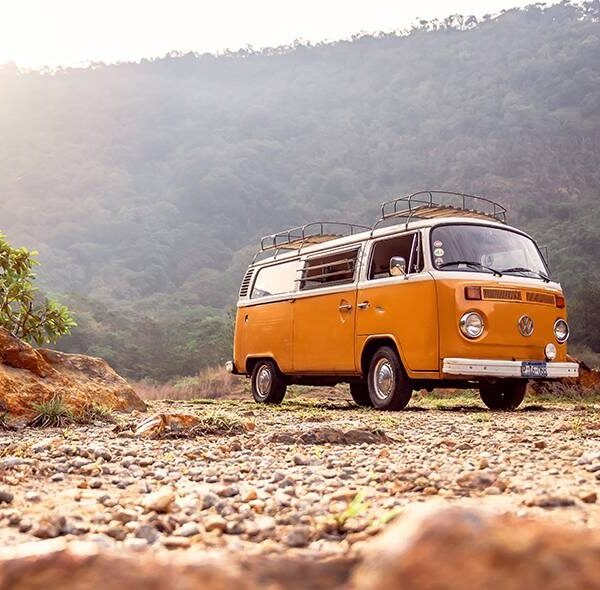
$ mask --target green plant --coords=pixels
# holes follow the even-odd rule
[[[114,422],[113,414],[114,408],[106,404],[92,402],[84,406],[84,407],[77,417],[78,421],[83,423],[96,422]]]
[[[37,252],[22,248],[13,248],[6,240],[4,235],[0,232],[0,326],[6,329],[14,336],[40,345],[55,342],[62,336],[69,333],[76,324],[67,307],[55,301],[46,298],[40,300],[37,289],[33,283],[36,276],[32,269],[38,264],[36,258]]]
[[[368,504],[365,500],[365,494],[362,492],[358,492],[353,499],[344,510],[334,515],[333,517],[337,530],[342,532],[347,521],[360,515],[368,508]]]
[[[66,405],[61,396],[55,396],[48,401],[32,404],[32,409],[37,413],[29,423],[30,426],[43,428],[48,427],[62,427],[77,421],[72,411]]]

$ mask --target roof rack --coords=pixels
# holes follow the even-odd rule
[[[260,243],[260,249],[253,258],[254,263],[260,254],[272,250],[276,251],[274,255],[276,257],[280,250],[299,250],[306,245],[321,243],[334,239],[355,234],[364,231],[369,231],[371,227],[356,224],[324,221],[317,221],[262,237]]]
[[[507,210],[502,205],[484,197],[457,192],[434,190],[420,191],[407,196],[397,198],[384,202],[381,206],[381,216],[372,227],[372,231],[385,221],[392,218],[406,218],[406,226],[414,218],[422,219],[438,217],[445,217],[455,215],[457,211],[461,211],[461,216],[477,218],[490,218],[505,223]]]

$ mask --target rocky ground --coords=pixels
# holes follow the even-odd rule
[[[408,409],[398,414],[359,409],[339,396],[332,400],[295,398],[277,407],[259,406],[250,401],[151,403],[150,411],[183,412],[201,417],[205,427],[176,438],[137,438],[131,428],[143,415],[119,417],[117,423],[0,431],[0,544],[5,546],[61,536],[68,540],[88,540],[102,546],[154,552],[219,549],[238,554],[353,555],[411,504],[432,502],[490,508],[493,512],[527,515],[590,527],[600,526],[600,505],[596,499],[600,476],[600,405],[528,401],[518,412],[488,412],[477,399],[417,397]]]

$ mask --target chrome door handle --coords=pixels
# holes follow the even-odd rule
[[[340,304],[338,308],[341,311],[349,311],[352,309],[352,305],[350,304]]]
[[[357,307],[360,309],[368,309],[370,305],[368,301],[366,301],[358,304]]]

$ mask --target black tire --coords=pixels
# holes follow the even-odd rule
[[[257,403],[276,404],[281,403],[284,398],[286,391],[286,384],[282,375],[274,361],[267,359],[257,361],[253,369],[251,377],[251,382],[252,392],[254,399]]]
[[[367,383],[363,381],[359,382],[354,382],[350,383],[350,392],[352,397],[354,401],[358,406],[365,407],[372,407],[373,405],[370,397]]]
[[[397,354],[391,347],[383,346],[376,351],[371,360],[367,380],[370,399],[374,407],[381,410],[400,410],[406,407],[412,397],[412,386],[404,371]]]
[[[527,380],[521,379],[506,379],[492,384],[486,383],[480,385],[480,396],[484,404],[489,408],[493,410],[512,410],[517,408],[523,400],[526,392]]]

